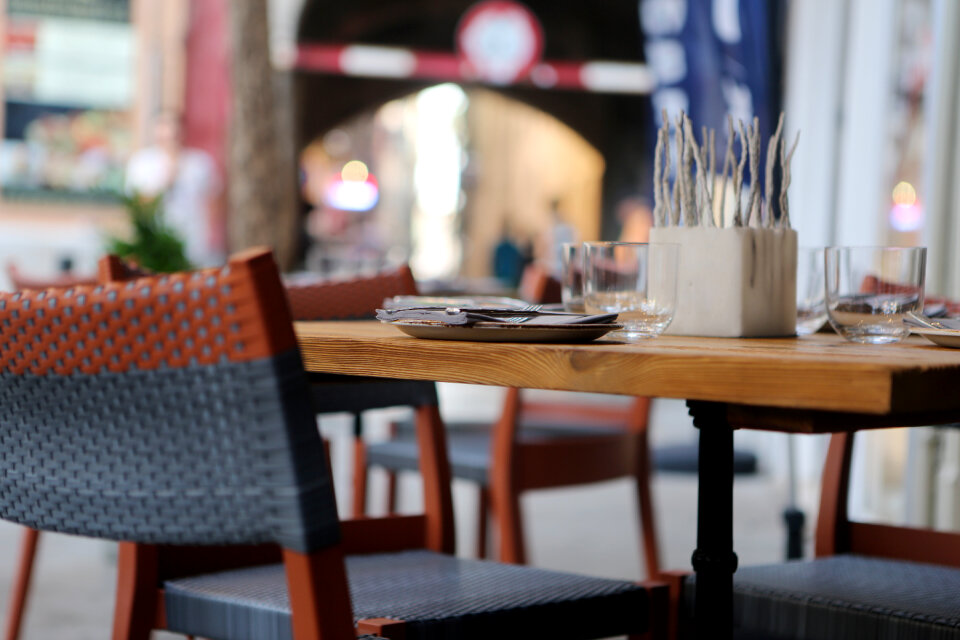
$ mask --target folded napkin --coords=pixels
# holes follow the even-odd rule
[[[522,310],[528,308],[530,303],[515,298],[488,296],[434,296],[401,295],[383,300],[383,309],[436,308],[478,308],[513,309]]]
[[[424,307],[411,307],[395,309],[377,309],[377,318],[382,321],[389,322],[400,320],[429,322],[454,326],[468,326],[478,322],[521,323],[526,326],[549,326],[614,323],[618,314],[608,314],[590,315],[544,311],[523,311],[515,309],[474,307],[470,308],[450,307],[446,308]]]

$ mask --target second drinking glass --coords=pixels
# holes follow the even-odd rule
[[[836,331],[848,340],[861,343],[880,344],[898,342],[909,336],[910,328],[903,321],[909,313],[923,313],[926,248],[913,247],[830,247],[825,250],[826,304],[830,322]]]
[[[561,297],[565,312],[584,313],[583,270],[583,243],[564,243],[561,248],[562,270]]]
[[[587,313],[618,313],[618,321],[624,325],[623,329],[610,335],[632,341],[658,336],[667,328],[673,318],[676,308],[677,271],[679,248],[676,244],[659,243],[655,244],[639,243],[601,242],[597,243],[584,243],[584,301]]]

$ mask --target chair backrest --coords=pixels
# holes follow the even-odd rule
[[[423,497],[424,515],[412,517],[422,523],[422,528],[397,547],[398,538],[391,522],[397,515],[382,521],[374,519],[358,521],[369,527],[364,533],[353,536],[350,541],[352,553],[364,553],[384,551],[389,549],[425,547],[445,553],[454,553],[455,544],[450,479],[443,425],[439,412],[435,382],[419,380],[392,380],[311,374],[311,381],[320,383],[315,387],[323,397],[314,396],[314,407],[318,413],[350,412],[354,415],[355,437],[362,434],[362,414],[365,410],[401,406],[413,406],[415,410],[424,493]],[[372,318],[385,299],[399,295],[417,295],[418,291],[411,270],[405,265],[391,271],[352,279],[289,285],[286,290],[293,317],[298,320],[339,320]]]
[[[527,266],[524,270],[518,290],[518,294],[522,299],[532,303],[549,304],[562,302],[562,283],[554,277],[540,264],[534,263]]]
[[[97,282],[104,283],[119,281],[124,281],[140,277],[155,275],[136,264],[123,259],[115,255],[108,254],[101,257],[98,261],[98,275]]]
[[[596,404],[579,404],[572,402],[535,402],[525,398],[517,405],[518,417],[525,420],[540,420],[557,419],[560,423],[573,421],[600,426],[622,426],[633,432],[641,432],[646,430],[649,416],[650,398],[637,398],[628,406],[612,408],[600,406]],[[561,282],[551,275],[542,265],[534,263],[525,268],[518,293],[522,299],[532,303],[549,304],[561,302]],[[510,389],[507,394],[519,394],[520,390]],[[505,408],[508,412],[512,404],[506,401]],[[505,412],[500,418],[508,417]]]
[[[367,319],[375,317],[377,308],[381,308],[384,300],[397,295],[418,295],[417,286],[409,266],[403,265],[393,270],[382,272],[375,275],[358,277],[346,280],[332,280],[301,284],[292,284],[287,286],[287,295],[294,318],[298,320],[346,320]]]
[[[851,521],[848,516],[848,507],[850,476],[854,437],[854,433],[839,433],[831,437],[822,477],[820,511],[818,517],[815,546],[815,553],[817,557],[845,553],[850,553],[960,567],[960,532],[954,532]]]
[[[332,489],[279,274],[268,251],[242,253],[222,268],[66,289],[0,294],[0,516],[30,527],[133,542],[200,545],[274,542],[299,552],[310,552],[338,542],[339,528]]]

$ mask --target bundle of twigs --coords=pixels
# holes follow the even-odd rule
[[[768,142],[765,172],[765,195],[760,194],[760,128],[758,119],[747,125],[740,121],[736,130],[732,118],[728,116],[727,142],[718,186],[716,177],[715,131],[702,127],[700,143],[696,137],[691,120],[682,111],[674,123],[675,164],[671,164],[670,139],[670,121],[665,111],[662,115],[663,126],[658,130],[654,162],[654,222],[656,226],[679,226],[682,219],[684,226],[724,226],[728,173],[732,181],[733,199],[732,226],[761,228],[790,227],[787,192],[791,180],[790,165],[799,140],[799,130],[788,152],[783,134],[784,115],[780,116],[776,130]],[[749,160],[750,192],[745,201],[742,196],[744,171]],[[781,181],[778,200],[774,191],[774,178],[777,161],[781,168]],[[734,137],[739,137],[740,151],[739,161],[734,157]],[[671,191],[671,175],[675,175]]]

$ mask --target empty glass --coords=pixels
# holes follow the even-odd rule
[[[676,308],[677,270],[679,251],[678,245],[665,243],[650,244],[609,242],[605,243],[584,243],[584,302],[588,313],[618,313],[618,321],[624,325],[624,329],[610,335],[631,341],[654,337],[662,333],[672,321]]]
[[[827,314],[825,301],[824,252],[823,248],[800,248],[798,252],[798,268],[796,285],[797,309],[796,334],[801,335],[809,335],[819,330],[827,320]]]
[[[902,320],[910,312],[923,313],[926,248],[868,247],[830,247],[825,250],[826,288],[826,303],[830,321],[835,330],[847,339],[855,342],[877,344],[899,342],[909,335],[910,329]]]
[[[581,313],[585,311],[583,295],[583,252],[581,243],[564,243],[561,247],[562,275],[561,297],[565,311],[577,313]]]

